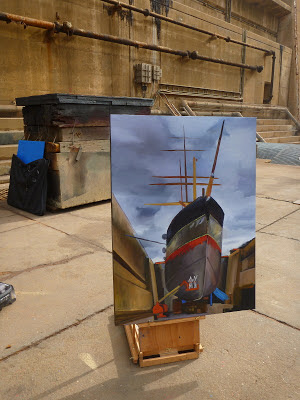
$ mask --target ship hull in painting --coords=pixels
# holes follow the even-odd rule
[[[181,287],[175,295],[182,300],[197,300],[209,295],[216,289],[221,271],[221,259],[222,231],[224,215],[223,211],[216,201],[210,197],[200,197],[186,207],[175,216],[168,229],[167,236],[167,250],[165,268],[165,274],[166,286],[169,292],[181,284]]]

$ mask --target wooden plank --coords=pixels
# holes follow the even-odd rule
[[[43,140],[51,142],[69,142],[74,140],[75,142],[79,140],[81,141],[96,140],[109,140],[110,136],[110,126],[83,126],[67,127],[63,128],[54,126],[34,126],[30,125],[24,127],[24,134],[26,140]]]
[[[70,152],[75,151],[73,152],[78,152],[80,147],[81,148],[83,152],[96,153],[106,152],[109,153],[110,151],[110,140],[94,140],[92,141],[84,141],[66,142],[59,142],[60,147],[60,151],[61,153]]]
[[[193,349],[195,344],[200,342],[199,321],[192,321],[169,324],[161,325],[154,325],[142,328],[141,327],[142,324],[139,324],[140,342],[141,351],[143,352],[145,356],[157,354],[171,349],[175,349],[178,351]]]
[[[138,362],[139,357],[138,353],[133,336],[133,330],[132,325],[124,325],[124,327],[126,335],[130,350],[133,362],[136,363]]]
[[[41,105],[27,106],[23,108],[24,125],[31,126],[31,125],[40,126],[74,127],[91,126],[110,126],[109,107],[110,106],[86,104],[60,104],[56,105]]]
[[[153,318],[152,308],[147,311],[143,310],[144,311],[137,311],[133,312],[127,311],[124,312],[115,310],[114,318],[115,322],[115,325],[122,325],[130,323],[134,323],[139,320],[147,318]]]
[[[160,357],[149,359],[144,359],[140,357],[139,360],[140,366],[143,367],[151,366],[164,364],[181,361],[190,360],[199,358],[199,353],[195,352],[190,352],[174,355]]]
[[[150,115],[151,113],[151,107],[135,106],[128,105],[124,107],[125,106],[119,105],[113,105],[111,106],[110,107],[110,114],[120,114],[139,115]]]
[[[60,147],[59,143],[47,142],[46,141],[45,148],[45,152],[48,153],[59,153],[60,151]]]
[[[31,126],[33,125],[38,126],[77,127],[90,126],[110,126],[110,114],[149,115],[151,111],[150,107],[145,107],[126,105],[118,105],[114,106],[91,104],[44,104],[40,105],[26,106],[23,109],[24,125]]]
[[[193,321],[198,321],[202,319],[205,319],[205,316],[194,316],[196,317],[191,317],[183,318],[173,319],[162,321],[152,322],[148,322],[139,324],[140,329],[141,328],[153,326],[167,325],[170,324],[178,324],[182,322],[186,322],[185,323]]]
[[[138,358],[140,367],[164,364],[174,362],[198,358],[203,349],[200,343],[199,321],[189,317],[190,321],[186,324],[182,321],[178,323],[168,324],[151,325],[147,324],[147,328],[141,328],[141,324],[128,324],[125,329],[133,361],[135,364]]]

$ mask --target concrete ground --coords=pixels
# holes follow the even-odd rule
[[[299,327],[299,252],[300,195],[299,186],[299,167],[269,164],[262,160],[257,161],[257,297],[256,310],[210,316],[201,322],[201,344],[205,347],[198,360],[188,361],[142,369],[132,363],[123,327],[114,327],[110,230],[110,206],[108,202],[39,217],[9,207],[4,201],[0,202],[0,280],[14,285],[18,301],[0,311],[0,400],[18,399],[111,400],[157,400],[209,399],[276,400],[299,399]]]

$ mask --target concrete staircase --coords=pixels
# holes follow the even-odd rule
[[[11,163],[11,159],[13,154],[17,154],[18,141],[23,138],[24,134],[23,119],[20,114],[20,110],[16,110],[15,112],[4,112],[0,110],[0,199],[4,199],[6,196],[9,184],[9,178]]]
[[[291,144],[293,143],[300,144],[300,137],[297,133],[295,126],[291,124],[291,123],[288,119],[276,118],[268,119],[270,118],[257,118],[257,132],[266,142],[271,143],[287,143]]]
[[[263,138],[266,143],[279,143],[300,144],[300,133],[299,124],[296,120],[285,107],[248,104],[219,103],[206,101],[184,101],[183,99],[181,106],[178,110],[181,115],[213,116],[252,117],[257,117],[257,134]]]

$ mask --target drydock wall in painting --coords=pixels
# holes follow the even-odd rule
[[[114,299],[115,323],[125,322],[144,317],[151,316],[153,304],[153,292],[149,277],[150,261],[145,251],[138,240],[125,235],[134,235],[134,232],[126,216],[113,195],[112,200],[113,219],[112,220],[113,256],[114,286]]]
[[[254,65],[262,65],[265,69],[260,73],[248,70],[242,72],[239,68],[202,61],[136,48],[64,34],[56,34],[32,27],[25,28],[20,24],[0,22],[0,46],[5,53],[0,62],[2,74],[0,104],[9,104],[19,97],[49,93],[64,93],[118,96],[153,97],[157,90],[168,90],[176,96],[183,92],[192,96],[203,95],[209,98],[217,98],[221,100],[242,98],[245,103],[262,103],[266,84],[270,84],[272,57],[251,48],[246,48],[197,32],[124,9],[112,10],[111,5],[100,0],[44,0],[40,2],[33,0],[2,0],[1,11],[54,22],[70,21],[73,26],[91,31],[103,33],[186,51],[196,51],[201,55]],[[272,51],[276,52],[276,59],[274,81],[274,95],[271,104],[293,105],[295,95],[290,96],[288,104],[289,75],[292,53],[291,49],[277,42],[277,34],[282,16],[290,13],[291,7],[280,2],[268,0],[266,5],[263,1],[240,1],[212,0],[208,1],[194,0],[175,1],[155,0],[136,0],[130,3],[142,9],[150,9],[181,22]],[[135,82],[134,69],[138,63],[145,63],[157,66],[162,69],[162,78],[150,84],[141,85]],[[227,9],[230,2],[231,10]]]
[[[256,120],[251,118],[133,116],[124,116],[111,115],[111,168],[113,201],[112,208],[115,315],[116,324],[144,319],[163,319],[255,308],[255,265],[254,260],[255,240],[255,147]]]

